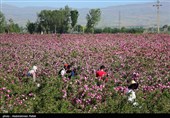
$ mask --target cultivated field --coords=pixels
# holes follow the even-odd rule
[[[0,100],[0,113],[79,113],[156,113],[170,113],[170,93],[170,35],[166,34],[69,34],[55,35],[5,34],[0,34]],[[137,99],[136,99],[140,106],[135,107],[127,102],[127,97],[125,93],[127,89],[128,83],[132,78],[139,82],[139,87],[136,91]],[[73,63],[78,69],[78,75],[70,80],[58,77],[58,71],[62,68],[64,63]],[[96,70],[102,65],[106,65],[105,66],[109,75],[109,79],[107,83],[97,79],[95,75]],[[31,69],[34,64],[38,67],[37,74],[37,82],[33,83],[32,78],[27,77],[26,73]],[[36,87],[38,82],[41,87]]]

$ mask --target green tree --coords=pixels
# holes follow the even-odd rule
[[[54,31],[55,32],[59,32],[57,33],[62,32],[63,32],[63,29],[64,17],[63,9],[59,9],[61,10],[55,10],[54,9],[53,14],[52,18],[53,16],[53,20],[54,26],[53,24],[54,29],[53,27]]]
[[[103,30],[104,33],[112,33],[112,28],[108,27],[105,27]]]
[[[64,9],[60,8],[59,10],[43,10],[36,16],[38,16],[37,23],[37,31],[40,32],[42,31],[46,33],[52,33],[56,32],[60,33],[64,33],[68,32],[70,20],[70,8],[67,6],[66,5]]]
[[[112,33],[116,33],[121,32],[119,28],[113,28]]]
[[[87,21],[86,28],[87,26],[86,32],[90,32],[93,33],[94,32],[94,28],[98,23],[100,21],[101,13],[100,9],[92,9],[89,11],[89,15],[88,13],[86,17]]]
[[[50,16],[51,12],[50,10],[42,10],[38,15],[38,21],[43,31],[44,32],[49,33],[50,29],[50,28],[51,14]]]
[[[102,28],[95,28],[94,31],[95,34],[102,33],[103,32]]]
[[[67,4],[64,9],[64,18],[63,31],[65,33],[67,33],[70,27],[69,25],[70,23],[70,12],[71,10]]]
[[[161,29],[165,32],[169,31],[168,30],[168,25],[164,25]]]
[[[75,26],[76,25],[79,14],[77,10],[73,10],[69,13],[71,13],[71,24],[73,31]]]
[[[125,27],[121,27],[120,32],[124,33],[128,31],[127,30]]]
[[[0,12],[0,33],[6,32],[5,31],[5,29],[6,23],[4,14]]]
[[[170,31],[170,26],[168,26],[168,31]]]
[[[82,33],[83,33],[83,26],[79,25],[76,25],[75,28],[76,31]]]
[[[27,27],[27,31],[31,34],[33,34],[36,30],[36,23],[35,23],[28,21],[26,27]]]
[[[9,19],[9,24],[7,24],[7,28],[8,32],[12,32],[19,33],[20,32],[20,28],[18,24],[17,23],[13,23],[15,22],[11,19]]]

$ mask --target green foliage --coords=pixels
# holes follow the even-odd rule
[[[89,45],[89,48],[85,45],[79,47],[83,48],[82,53],[80,48],[76,49],[74,45],[70,43],[71,41],[70,39],[69,43],[62,43],[66,45],[64,45],[61,52],[57,53],[58,56],[68,54],[68,58],[73,59],[73,60],[77,58],[78,67],[78,75],[71,79],[58,77],[53,71],[56,71],[53,64],[60,61],[59,59],[55,59],[56,52],[44,50],[42,48],[43,54],[39,53],[42,57],[34,60],[36,61],[28,65],[29,66],[20,64],[21,63],[28,63],[20,58],[26,54],[27,54],[32,58],[34,54],[38,57],[38,52],[30,51],[26,51],[22,53],[17,56],[17,55],[13,55],[13,49],[17,47],[19,45],[14,45],[9,39],[10,43],[5,42],[0,44],[1,47],[5,47],[6,51],[2,51],[2,62],[6,64],[2,65],[1,63],[0,90],[1,93],[0,100],[1,98],[0,105],[3,106],[0,110],[0,113],[4,113],[7,111],[10,113],[170,113],[170,105],[169,101],[170,97],[169,90],[169,86],[165,86],[161,85],[162,84],[168,85],[169,76],[165,69],[170,69],[168,68],[168,63],[163,63],[163,65],[159,65],[159,58],[155,59],[149,58],[149,56],[143,56],[147,53],[140,53],[146,48],[147,50],[147,45],[139,46],[137,44],[137,49],[133,56],[127,54],[125,58],[121,59],[122,57],[118,54],[114,54],[115,51],[119,52],[122,47],[123,42],[119,40],[109,47],[110,46],[105,47],[102,42],[102,48],[97,47],[100,45]],[[108,67],[111,71],[108,82],[104,83],[99,79],[95,78],[95,71],[90,71],[94,68],[85,69],[82,67],[89,67],[87,66],[98,67],[95,65],[100,65],[100,63],[96,63],[97,59],[95,61],[91,60],[92,62],[85,66],[85,63],[89,61],[78,57],[86,55],[85,51],[93,57],[93,54],[99,54],[108,49],[112,52],[107,54],[102,57],[110,57],[108,58],[114,61],[108,61]],[[136,100],[139,104],[139,106],[134,106],[127,102],[127,97],[124,90],[122,92],[122,87],[127,87],[126,81],[132,78],[131,74],[136,71],[140,72],[140,73],[137,79],[139,83],[139,88],[135,91],[137,96]],[[38,64],[40,69],[37,72],[37,79],[36,83],[33,82],[31,77],[22,77],[18,76],[20,72],[18,74],[19,67],[24,68],[36,64],[34,65]],[[156,81],[160,77],[164,82],[160,83],[160,87],[156,88],[155,84],[159,84],[158,82],[147,80],[151,75],[152,79]],[[20,63],[14,63],[13,68],[9,68],[11,63],[15,60],[19,60]],[[130,46],[133,50],[135,43],[135,38]],[[127,39],[125,43],[130,42],[128,39],[128,35],[122,36]],[[120,92],[115,89],[116,87],[121,87]],[[11,53],[7,51],[9,51],[9,47],[15,47],[11,49]],[[26,47],[29,45],[23,44],[22,48]],[[158,53],[158,56],[162,55],[167,53]],[[41,42],[37,47],[43,46]],[[62,62],[61,65],[56,67],[59,68],[63,66]],[[155,86],[152,90],[148,87]],[[160,49],[158,48],[156,44],[154,49]],[[74,50],[66,47],[74,47]],[[100,88],[102,84],[104,85],[103,89]],[[164,74],[165,72],[165,77],[159,75]],[[39,82],[40,87],[36,86]],[[160,70],[160,67],[166,67],[164,68]],[[142,43],[140,39],[138,43]],[[99,57],[99,62],[102,60]],[[66,59],[69,64],[69,59]],[[108,34],[104,34],[105,37]],[[53,41],[57,41],[55,38]],[[66,98],[64,96],[66,92]],[[93,97],[94,92],[96,94]],[[81,40],[79,43],[82,44]],[[65,58],[62,57],[61,60]],[[111,75],[113,71],[113,76]],[[7,96],[12,96],[11,98]],[[150,44],[149,42],[145,43]],[[48,46],[51,47],[51,44]],[[86,35],[89,37],[90,35]],[[154,38],[152,38],[156,42]],[[117,45],[117,43],[121,45]],[[50,55],[53,53],[54,55]],[[32,95],[28,94],[32,93]],[[74,104],[74,100],[76,101]]]
[[[71,24],[72,28],[74,28],[77,22],[79,14],[77,10],[73,10],[69,13],[71,13]]]
[[[72,51],[70,55],[72,56],[70,57],[76,58],[78,56],[78,52],[76,51]]]
[[[101,13],[100,9],[92,9],[89,11],[89,15],[88,13],[86,17],[87,21],[86,28],[87,26],[86,32],[88,33],[92,32],[90,33],[94,33],[94,28],[98,23],[100,21]]]
[[[108,96],[105,96],[105,100],[102,102],[98,102],[94,99],[91,105],[86,105],[86,107],[85,108],[78,104],[72,104],[71,99],[69,98],[74,97],[78,98],[78,91],[77,84],[74,83],[78,80],[76,79],[71,79],[67,84],[63,82],[64,81],[60,78],[55,77],[45,78],[44,82],[42,79],[39,83],[42,85],[38,88],[36,85],[36,83],[32,82],[32,78],[25,77],[20,80],[12,75],[8,75],[8,77],[5,81],[3,78],[0,78],[0,84],[4,86],[7,86],[9,88],[5,88],[12,90],[10,94],[13,96],[13,99],[9,99],[5,96],[2,96],[0,103],[2,106],[0,110],[1,113],[4,113],[6,111],[9,113],[169,113],[170,109],[169,99],[170,99],[169,91],[168,89],[163,91],[157,90],[145,94],[140,90],[136,91],[137,97],[137,101],[139,104],[139,106],[134,106],[131,104],[127,102],[127,98],[126,95],[120,94],[115,91],[114,92],[113,85],[115,83],[108,83],[108,85],[106,85],[106,90],[102,91],[102,93],[105,93],[105,91],[110,92],[112,93]],[[62,91],[63,89],[67,89],[67,95],[71,97],[65,98],[63,98],[63,94]],[[89,99],[88,95],[84,95],[84,99]],[[21,100],[24,102],[21,104],[17,103]],[[29,96],[29,93],[33,93],[33,96]],[[14,81],[14,84],[11,84],[11,81]],[[143,97],[146,95],[146,96],[145,100]],[[8,104],[6,104],[6,101],[8,101]],[[121,77],[117,77],[115,78],[119,78]]]
[[[0,12],[0,33],[6,32],[5,31],[5,29],[6,23],[4,14]]]
[[[27,31],[31,34],[35,32],[36,30],[36,24],[32,22],[28,21],[26,27],[27,27]]]
[[[83,33],[84,31],[83,30],[83,26],[79,25],[76,25],[74,29],[75,31]]]
[[[103,33],[103,30],[100,28],[95,28],[94,31],[95,34],[102,33]]]
[[[104,27],[106,28],[101,29],[103,28],[96,28],[94,31],[94,33],[135,33],[133,34],[139,33],[143,33],[144,32],[144,28],[140,27],[141,28],[128,28],[122,27],[121,29],[108,27]]]
[[[64,9],[62,9],[62,8],[58,10],[43,10],[37,15],[38,17],[37,26],[37,30],[35,31],[39,32],[44,31],[42,32],[48,33],[52,33],[56,32],[61,33],[67,33],[69,28],[70,16],[70,8],[67,6],[66,5]]]
[[[6,27],[8,28],[6,29],[8,33],[13,33],[11,32],[18,33],[19,33],[21,29],[20,28],[18,24],[14,23],[15,22],[11,19],[9,19],[9,25],[8,23]]]
[[[110,27],[106,27],[103,29],[103,33],[112,33],[112,29]]]

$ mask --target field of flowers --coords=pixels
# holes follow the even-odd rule
[[[27,34],[1,34],[0,37],[0,103],[0,113],[170,113],[170,35],[166,34],[73,34],[51,35],[46,34],[42,35],[34,34],[33,35]],[[127,89],[128,83],[130,79],[134,79],[139,83],[139,87],[136,91],[137,101],[140,107],[135,107],[127,102],[127,97],[125,93]],[[74,67],[78,68],[78,75],[72,79],[62,78],[58,76],[58,71],[62,68],[64,63],[73,63]],[[96,70],[102,65],[106,65],[105,66],[109,75],[109,79],[107,83],[97,79],[95,75]],[[26,73],[31,69],[34,64],[38,67],[37,74],[37,80],[35,84],[31,78],[26,76]],[[36,87],[38,82],[41,87]]]

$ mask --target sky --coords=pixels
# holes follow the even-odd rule
[[[1,6],[3,6],[3,4],[14,5],[12,6],[23,7],[27,7],[34,6],[39,7],[41,6],[56,7],[60,8],[65,6],[66,5],[70,6],[68,7],[77,8],[102,8],[110,6],[114,6],[130,4],[138,4],[142,3],[155,2],[155,4],[157,0],[0,0]],[[166,1],[168,0],[164,0],[162,1]]]

